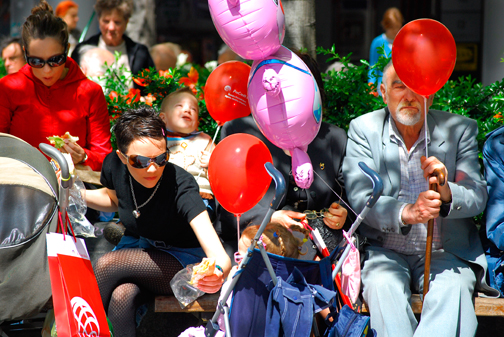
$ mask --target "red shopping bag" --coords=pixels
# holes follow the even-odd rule
[[[49,267],[55,317],[58,335],[63,337],[86,336],[109,337],[110,333],[104,309],[96,280],[85,244],[83,239],[76,239],[72,236],[56,233],[47,233],[46,237]]]

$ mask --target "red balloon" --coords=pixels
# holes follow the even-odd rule
[[[428,96],[437,92],[447,82],[453,71],[456,61],[456,46],[455,41],[451,33],[444,25],[437,21],[430,19],[418,19],[408,23],[401,28],[394,40],[392,48],[392,59],[394,67],[398,76],[405,85],[419,95]]]
[[[226,122],[238,118],[248,116],[250,112],[248,101],[247,91],[248,79],[251,67],[244,63],[239,61],[228,61],[218,66],[209,76],[204,89],[206,105],[209,112],[213,119],[221,126]]]
[[[249,210],[260,201],[269,187],[271,179],[264,166],[266,162],[272,162],[272,157],[268,148],[262,141],[252,135],[239,133],[225,137],[215,148],[210,158],[208,173],[210,185],[215,197],[222,206],[228,211],[237,215],[241,214]]]

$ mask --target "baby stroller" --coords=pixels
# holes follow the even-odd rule
[[[266,163],[265,167],[276,183],[276,194],[262,223],[235,275],[229,287],[222,296],[223,300],[219,301],[217,311],[206,327],[205,336],[212,337],[219,331],[218,318],[223,312],[226,332],[226,336],[273,336],[271,320],[272,316],[280,319],[279,315],[272,315],[271,308],[270,291],[272,286],[301,273],[308,284],[317,285],[322,285],[325,289],[334,290],[333,281],[344,259],[348,254],[350,247],[343,242],[327,257],[319,261],[303,261],[267,253],[262,245],[258,244],[259,249],[254,249],[273,213],[280,203],[285,194],[286,189],[284,177],[275,169],[271,163]],[[349,233],[351,236],[382,193],[383,185],[380,177],[372,170],[363,163],[359,163],[360,169],[373,181],[373,193],[369,198],[367,204],[350,229]],[[314,336],[320,336],[312,314],[308,321],[305,317],[299,316],[291,320],[292,324],[313,327]],[[300,302],[297,293],[286,294],[284,289],[283,301]],[[332,263],[339,255],[340,262],[332,271]],[[230,307],[225,303],[233,291],[233,295]],[[297,336],[295,328],[288,332]]]
[[[9,330],[8,322],[17,321],[33,317],[50,306],[51,290],[46,243],[46,233],[55,231],[57,226],[58,196],[58,183],[55,172],[49,161],[35,148],[18,138],[5,134],[0,134],[0,288],[0,322],[5,330]],[[58,162],[65,158],[57,150],[46,144],[41,144],[60,155]],[[65,174],[62,170],[62,176],[68,175],[68,166]],[[0,334],[3,328],[0,324]]]

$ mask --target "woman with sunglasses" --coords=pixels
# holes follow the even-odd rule
[[[167,295],[172,294],[169,282],[174,275],[188,264],[200,262],[204,256],[215,258],[217,266],[213,275],[205,277],[197,283],[198,288],[208,293],[218,292],[232,265],[211,223],[194,177],[182,168],[168,162],[169,155],[165,135],[165,124],[153,109],[142,107],[122,114],[114,128],[118,150],[105,158],[101,175],[102,189],[86,191],[85,198],[89,207],[102,211],[117,212],[126,230],[121,240],[114,250],[101,257],[96,264],[95,271],[103,303],[117,336],[135,336],[135,310],[146,299],[145,295]]]
[[[92,170],[99,171],[106,155],[112,151],[110,140],[110,126],[106,102],[101,87],[97,84],[87,79],[78,66],[71,58],[67,58],[68,44],[68,30],[65,22],[53,15],[52,9],[45,0],[41,0],[39,5],[32,9],[32,14],[27,18],[22,27],[22,47],[27,64],[18,72],[0,79],[0,132],[8,133],[22,139],[37,148],[40,143],[48,143],[47,137],[69,133],[80,138],[76,143],[67,142],[60,151],[71,154],[74,163],[89,166]]]

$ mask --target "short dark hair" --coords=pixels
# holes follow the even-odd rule
[[[307,65],[307,66],[310,70],[317,84],[319,91],[321,99],[321,103],[323,107],[324,106],[325,100],[325,95],[324,84],[318,65],[317,61],[309,54],[296,51],[293,52]]]
[[[116,8],[120,13],[121,12],[125,20],[129,20],[132,14],[133,10],[133,2],[130,0],[97,0],[94,8],[99,19],[104,11],[111,11]]]
[[[17,37],[12,37],[8,36],[1,40],[0,45],[0,53],[3,52],[4,49],[11,44],[15,43],[22,47],[22,43],[21,38]]]
[[[149,107],[142,106],[135,109],[130,109],[126,111],[118,118],[113,130],[115,134],[117,147],[122,153],[127,153],[130,145],[134,140],[141,138],[152,138],[158,140],[165,139],[165,125],[164,123],[155,110]]]
[[[22,29],[22,44],[24,47],[26,52],[28,52],[28,45],[31,39],[44,39],[47,37],[51,37],[59,41],[64,48],[67,49],[69,35],[67,25],[62,19],[54,16],[52,7],[44,0],[40,0],[39,5],[32,8],[30,15],[23,24]]]

